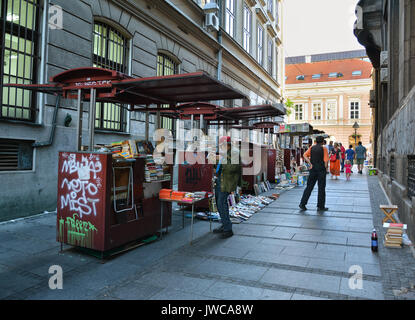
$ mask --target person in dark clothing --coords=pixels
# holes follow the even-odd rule
[[[306,205],[317,181],[318,183],[318,203],[317,205],[318,211],[326,211],[329,209],[325,207],[325,200],[326,175],[328,163],[328,154],[327,149],[323,146],[324,138],[320,136],[316,138],[317,144],[307,150],[304,154],[304,158],[306,162],[310,164],[310,174],[307,181],[307,186],[304,192],[299,206],[302,211],[307,210]]]

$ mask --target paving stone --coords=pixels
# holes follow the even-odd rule
[[[150,285],[156,287],[177,289],[185,292],[196,293],[200,293],[212,286],[216,281],[208,279],[203,279],[192,277],[185,276],[177,273],[168,272],[164,272],[154,271],[145,274],[139,277],[136,281]]]
[[[219,300],[217,298],[202,295],[193,293],[189,293],[174,289],[168,288],[166,288],[151,297],[149,300]]]
[[[232,277],[245,280],[259,280],[268,268],[254,265],[241,264],[233,262],[221,261],[210,259],[209,258],[206,262],[190,270],[193,273],[209,274],[212,275],[221,276]]]
[[[353,280],[352,283],[352,288],[349,283],[351,278],[341,278],[340,294],[345,294],[351,296],[359,297],[367,299],[371,299],[382,300],[384,299],[382,283],[369,281],[365,280],[362,281],[362,288],[353,289]]]
[[[307,266],[309,259],[305,257],[299,257],[282,254],[276,253],[278,254],[273,254],[266,252],[256,251],[252,252],[251,250],[244,258],[245,259],[273,263],[286,265],[291,266],[298,266],[303,267]]]
[[[291,298],[291,300],[331,300],[329,299],[318,297],[310,296],[294,293]]]
[[[318,291],[325,291],[329,292],[338,293],[341,279],[340,277],[307,273],[303,272],[284,270],[280,270],[270,269],[263,276],[260,281],[283,285],[295,288],[301,288]]]

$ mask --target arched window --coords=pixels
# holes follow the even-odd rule
[[[37,81],[38,48],[39,4],[39,0],[0,0],[0,54],[2,63],[0,63],[0,89],[1,87],[0,101],[1,105],[0,118],[29,121],[34,121],[36,113],[36,104],[35,93],[25,90],[14,88],[4,88],[3,84],[11,83],[30,84]]]
[[[158,53],[157,64],[157,76],[164,76],[178,74],[178,67],[179,65],[177,61],[170,56],[164,53]],[[161,128],[172,130],[173,130],[173,123],[172,119],[164,118],[166,117],[162,117],[160,118],[161,124],[160,122]],[[161,107],[169,107],[168,105],[164,105]]]
[[[120,32],[111,26],[102,22],[96,22],[94,24],[94,42],[93,63],[94,67],[98,67],[117,71],[123,73],[128,73],[129,45],[129,40]],[[96,121],[95,126],[97,129],[101,129],[119,131],[125,131],[127,122],[126,115],[127,113],[125,108],[121,104],[105,103],[97,103],[96,110]]]

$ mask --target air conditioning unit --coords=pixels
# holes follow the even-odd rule
[[[219,19],[215,13],[207,13],[205,16],[205,24],[209,32],[210,31],[215,31],[213,30],[219,31]]]

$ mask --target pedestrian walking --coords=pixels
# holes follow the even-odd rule
[[[329,209],[325,207],[326,195],[325,196],[326,181],[326,175],[328,163],[328,154],[327,149],[323,145],[325,139],[321,136],[316,137],[316,145],[314,145],[304,153],[304,158],[306,162],[310,165],[310,174],[307,180],[307,186],[304,192],[299,206],[302,211],[307,210],[306,205],[317,181],[318,183],[318,201],[317,205],[318,211],[326,211]]]
[[[361,141],[359,141],[358,145],[355,149],[356,157],[356,162],[358,166],[358,173],[361,174],[362,174],[363,166],[367,156],[367,149],[363,146]]]
[[[329,157],[330,163],[330,167],[331,179],[335,178],[337,180],[340,175],[340,166],[341,152],[338,143],[335,143],[333,149],[330,153]]]
[[[221,235],[221,238],[228,238],[233,236],[232,225],[229,214],[228,198],[231,192],[235,191],[238,185],[242,186],[242,168],[240,162],[236,165],[231,163],[232,156],[231,151],[231,137],[221,137],[219,141],[220,149],[225,150],[226,156],[221,154],[218,158],[218,163],[216,167],[215,192],[217,207],[221,220],[222,226],[213,230],[213,232]]]
[[[350,161],[351,160],[346,160],[345,162],[345,166],[346,180],[349,181],[350,181],[351,177],[352,169],[352,165]]]
[[[329,153],[333,151],[334,147],[333,145],[333,141],[330,141],[328,147],[328,149]]]
[[[344,170],[345,163],[345,159],[346,153],[345,155],[346,150],[342,144],[343,143],[339,143],[340,148],[341,152],[341,171],[343,174]]]
[[[352,145],[349,145],[349,149],[346,150],[346,160],[349,160],[351,164],[351,173],[353,173],[352,168],[353,168],[355,152]]]

